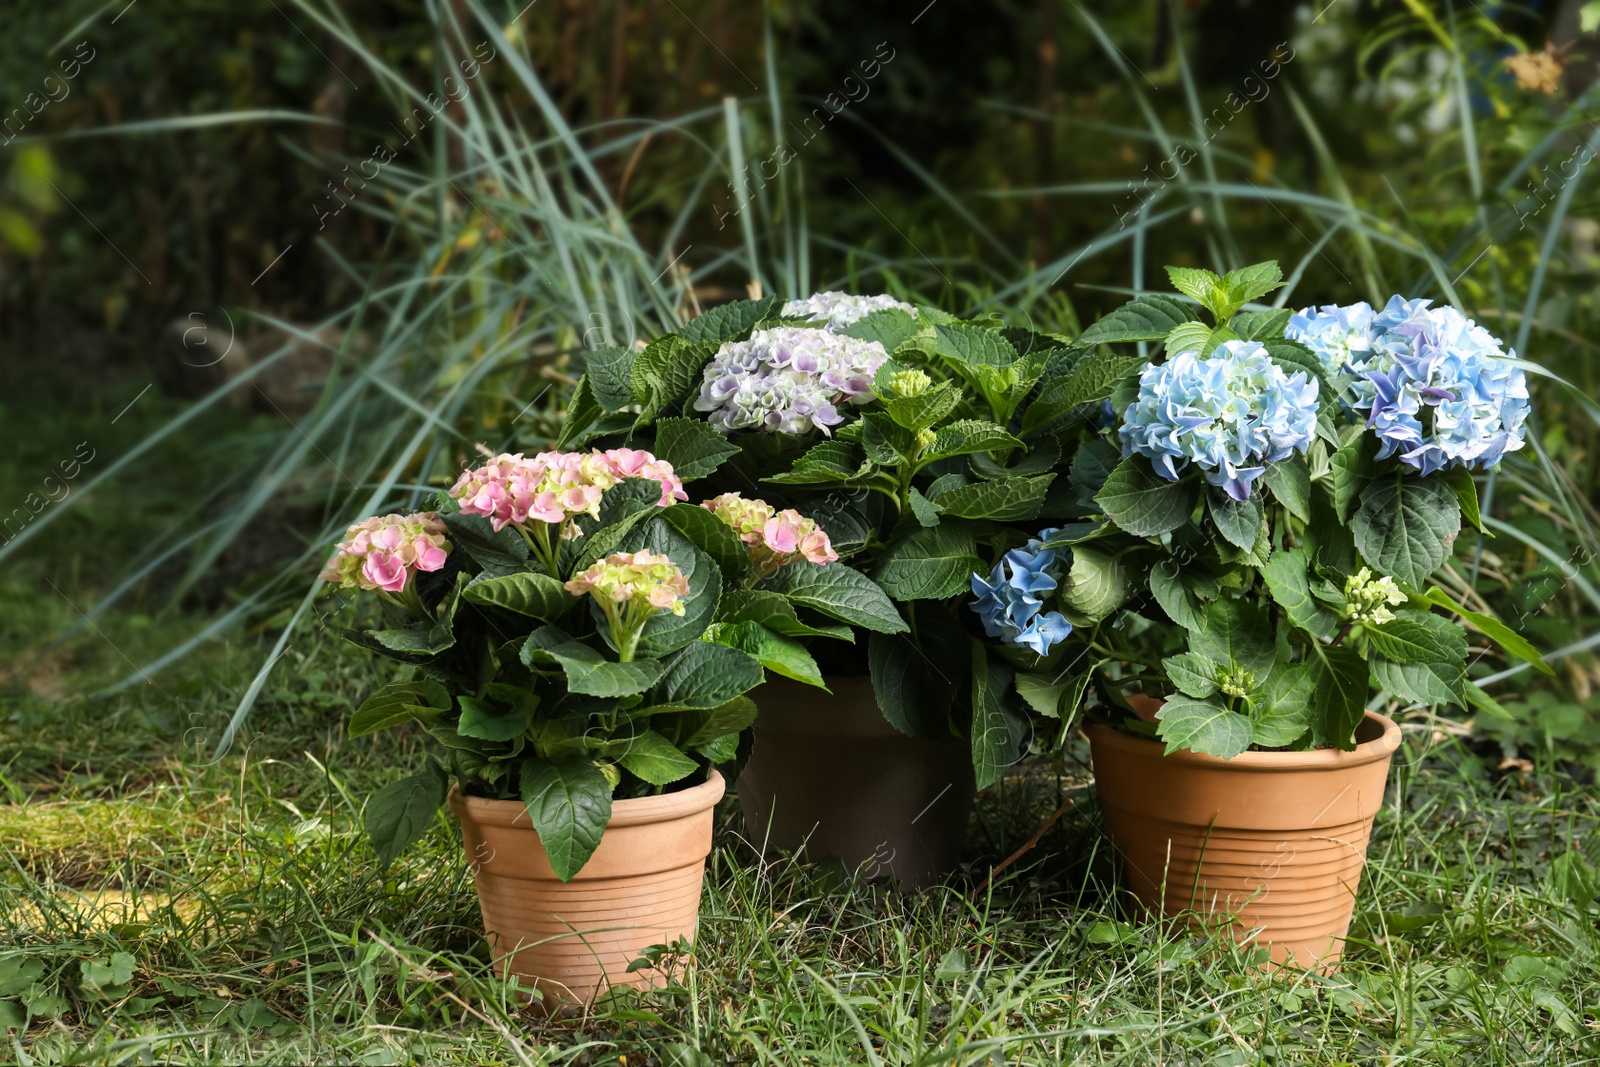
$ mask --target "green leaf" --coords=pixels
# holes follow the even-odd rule
[[[1260,571],[1272,598],[1283,608],[1289,619],[1294,625],[1318,637],[1330,637],[1341,623],[1340,615],[1311,595],[1309,562],[1302,547],[1276,552]]]
[[[907,627],[888,595],[868,577],[849,567],[840,564],[818,565],[804,560],[784,566],[769,582],[769,588],[788,597],[794,603],[811,608],[845,623],[882,633],[905,632]]]
[[[719,568],[709,555],[698,548],[658,514],[641,529],[633,531],[621,547],[631,551],[643,549],[668,556],[678,567],[689,583],[690,595],[683,603],[685,610],[682,616],[669,612],[660,612],[651,617],[642,630],[637,651],[639,655],[660,658],[686,646],[698,638],[715,617],[722,592],[723,578]],[[598,604],[591,607],[598,622],[600,615]]]
[[[790,638],[783,637],[757,622],[715,623],[707,632],[706,639],[739,650],[753,657],[765,668],[783,676],[827,690],[816,662],[803,644]]]
[[[1458,603],[1439,587],[1433,586],[1428,588],[1422,599],[1431,604],[1442,607],[1456,614],[1470,625],[1497,643],[1508,653],[1522,660],[1548,676],[1554,676],[1555,672],[1537,648],[1502,622],[1490,616],[1467,609]]]
[[[881,557],[872,577],[895,600],[942,599],[960,594],[969,588],[971,574],[985,569],[983,561],[977,554],[975,537],[970,524],[958,521],[952,521],[928,528],[917,528],[908,535],[893,542]]]
[[[784,302],[776,296],[762,299],[735,301],[709,309],[685,325],[677,335],[690,343],[733,339],[741,337],[762,321],[777,316]]]
[[[1401,663],[1394,662],[1375,652],[1369,659],[1371,682],[1384,690],[1415,703],[1431,706],[1450,704],[1465,707],[1467,698],[1464,690],[1465,674],[1462,662],[1437,661]]]
[[[1118,556],[1087,545],[1074,547],[1069,574],[1057,597],[1075,625],[1092,625],[1106,618],[1127,600],[1130,590],[1130,580]]]
[[[131,982],[135,972],[136,958],[125,950],[113,953],[108,959],[86,959],[81,961],[80,968],[84,984],[92,990],[99,990],[111,986],[124,986]]]
[[[606,414],[594,396],[589,379],[585,376],[580,378],[567,404],[562,420],[556,443],[558,449],[572,449],[595,434],[595,424]]]
[[[1023,442],[996,424],[979,420],[958,420],[938,429],[933,443],[919,465],[955,456],[982,453],[1021,446]]]
[[[917,431],[933,426],[951,414],[961,402],[962,394],[954,381],[937,382],[921,394],[913,397],[898,397],[893,395],[885,381],[888,364],[879,372],[877,392],[884,409],[897,424],[910,431]]]
[[[1212,342],[1213,328],[1205,323],[1198,321],[1190,321],[1177,325],[1166,337],[1164,343],[1164,352],[1168,359],[1184,352],[1191,352],[1202,358],[1207,357],[1214,346]]]
[[[1277,669],[1252,697],[1253,744],[1262,748],[1283,748],[1299,742],[1311,727],[1314,676],[1304,664]]]
[[[1008,367],[1017,360],[1017,352],[1008,341],[995,330],[971,325],[935,325],[935,354],[958,366]]]
[[[1253,732],[1250,719],[1211,700],[1203,700],[1186,697],[1175,697],[1167,700],[1157,713],[1157,736],[1166,743],[1165,754],[1187,750],[1229,759],[1246,750],[1252,742]]]
[[[777,633],[788,636],[825,636],[853,642],[853,632],[849,626],[831,623],[811,624],[800,620],[793,605],[782,595],[766,590],[735,590],[727,593],[722,600],[719,621],[733,623],[749,621],[758,622]]]
[[[1441,617],[1428,612],[1402,611],[1393,619],[1381,624],[1365,626],[1365,633],[1372,649],[1392,662],[1402,664],[1444,661],[1459,664],[1465,661],[1467,644],[1464,632]]]
[[[1175,561],[1165,560],[1152,567],[1149,573],[1149,584],[1156,601],[1171,619],[1187,630],[1199,630],[1205,626],[1204,607],[1199,598],[1182,579],[1182,572]]]
[[[1468,523],[1481,533],[1487,533],[1481,517],[1479,498],[1475,482],[1470,471],[1464,467],[1453,467],[1443,472],[1443,476],[1456,497],[1463,516]]]
[[[1241,339],[1265,341],[1281,339],[1293,313],[1288,307],[1270,310],[1238,313],[1230,324]]]
[[[634,348],[602,347],[590,351],[586,356],[587,377],[592,395],[601,408],[608,412],[617,412],[637,402],[630,383],[632,367],[639,354]]]
[[[1138,372],[1145,363],[1137,358],[1109,353],[1095,353],[1079,361],[1067,375],[1048,379],[1040,389],[1038,397],[1023,414],[1022,427],[1024,433],[1030,433],[1073,409],[1108,398],[1117,385]]]
[[[1081,671],[1075,674],[1060,672],[1053,675],[1018,673],[1014,682],[1018,695],[1038,714],[1063,720],[1070,720],[1077,710],[1089,680],[1089,672]]]
[[[1363,718],[1369,686],[1368,664],[1355,649],[1343,646],[1328,646],[1315,641],[1309,646],[1304,667],[1310,674],[1312,721],[1313,733],[1318,742],[1331,744],[1348,752],[1355,747],[1354,733]]]
[[[925,528],[939,525],[941,512],[937,505],[929,500],[916,487],[911,487],[908,493],[908,502],[913,515],[919,524]]]
[[[438,709],[427,708],[424,694],[427,683],[422,680],[386,684],[366,699],[351,716],[346,736],[353,738],[377,732],[408,721],[429,721],[438,715]]]
[[[964,518],[997,521],[1023,521],[1036,518],[1042,508],[1046,493],[1056,474],[1052,473],[1029,477],[1006,477],[974,483],[949,490],[934,499],[943,514]]]
[[[1260,493],[1252,494],[1246,501],[1237,501],[1218,486],[1207,486],[1206,497],[1209,512],[1218,531],[1224,539],[1246,553],[1252,552],[1262,532],[1264,512]]]
[[[917,446],[915,436],[912,432],[900,426],[883,413],[869,412],[861,417],[862,443],[868,459],[882,466],[891,467],[914,460]]]
[[[631,369],[632,389],[641,409],[636,426],[646,425],[662,410],[682,400],[699,380],[704,365],[714,353],[717,346],[713,340],[697,345],[678,335],[668,334],[656,339],[637,357]]]
[[[1263,477],[1274,498],[1292,514],[1304,522],[1311,522],[1311,484],[1309,468],[1303,455],[1295,454],[1286,460],[1268,464]]]
[[[376,851],[380,868],[387,868],[400,853],[423,836],[446,797],[448,781],[442,766],[431,760],[417,773],[386,785],[373,796],[366,806],[363,817],[365,829]]]
[[[522,646],[521,659],[525,664],[554,663],[562,667],[570,690],[575,693],[606,698],[614,698],[642,693],[651,687],[661,676],[664,666],[659,660],[645,659],[624,663],[608,660],[599,651],[571,638],[556,628],[547,626],[535,631]]]
[[[1217,311],[1220,323],[1227,320],[1244,305],[1280,288],[1284,282],[1282,272],[1276,261],[1265,261],[1228,272],[1218,281],[1217,288],[1225,298],[1218,301]]]
[[[917,336],[923,327],[912,315],[899,308],[885,308],[873,312],[837,331],[843,335],[870,342],[878,341],[891,356],[901,345]]]
[[[1174,327],[1195,317],[1187,305],[1172,297],[1161,294],[1147,294],[1131,301],[1110,313],[1083,332],[1075,343],[1081,346],[1138,341],[1157,342],[1164,340]]]
[[[741,696],[715,708],[686,714],[682,720],[689,725],[687,736],[681,742],[686,746],[695,746],[713,743],[720,738],[741,732],[755,722],[758,714],[757,704],[747,696]]]
[[[646,702],[653,708],[710,709],[724,704],[761,684],[764,678],[761,665],[753,656],[732,647],[707,641],[694,641],[667,661],[659,682],[650,692]]]
[[[730,457],[738,454],[740,449],[703,419],[674,417],[657,421],[653,453],[658,459],[671,464],[676,475],[685,483],[709,476]]]
[[[663,786],[679,781],[696,771],[699,765],[655,730],[646,730],[624,741],[625,750],[617,759],[620,764],[635,776],[652,785]]]
[[[593,854],[611,817],[612,788],[597,766],[585,758],[554,762],[535,757],[523,761],[520,766],[520,794],[554,873],[562,882],[570,882]]]
[[[1139,457],[1127,457],[1113,470],[1094,500],[1121,529],[1136,536],[1151,537],[1174,530],[1189,521],[1197,499],[1196,484],[1191,480],[1169,481],[1154,472],[1146,461]]]
[[[951,728],[952,708],[958,694],[967,689],[970,638],[946,613],[930,612],[920,617],[918,636],[870,634],[867,649],[874,692],[880,710],[886,720],[901,733],[931,741],[949,741],[955,736]]]
[[[1467,680],[1463,687],[1465,695],[1470,705],[1493,718],[1499,719],[1503,721],[1515,721],[1515,717],[1479,686]]]
[[[1207,658],[1192,652],[1186,652],[1165,658],[1162,662],[1169,678],[1178,690],[1190,697],[1201,699],[1215,694],[1219,689],[1216,666]]]
[[[1547,880],[1553,896],[1574,905],[1581,916],[1585,915],[1597,897],[1597,880],[1595,871],[1589,867],[1578,847],[1573,843],[1567,851],[1552,862]]]
[[[694,504],[677,503],[659,512],[661,519],[707,555],[714,561],[723,579],[738,580],[748,566],[749,550],[731,527],[706,508]]]
[[[504,609],[552,623],[557,621],[577,603],[577,598],[567,591],[560,580],[539,572],[521,571],[503,576],[478,579],[465,587],[463,597],[470,602]]]
[[[1375,482],[1362,493],[1362,503],[1351,524],[1358,551],[1373,568],[1414,589],[1421,589],[1446,558],[1460,527],[1460,509],[1451,488],[1440,479],[1406,476]]]
[[[1022,734],[1021,724],[1004,705],[1004,697],[1012,683],[1012,671],[1002,663],[989,661],[983,642],[972,641],[971,646],[972,679],[971,698],[973,711],[971,747],[976,784],[979,790],[992,786],[1019,757]]]
[[[508,526],[496,533],[487,517],[450,513],[441,516],[454,549],[462,551],[487,573],[508,573],[526,569],[530,553],[528,546],[515,531]]]
[[[1189,634],[1191,649],[1223,666],[1232,665],[1253,672],[1258,680],[1264,680],[1273,669],[1277,655],[1271,623],[1266,613],[1250,601],[1223,597],[1208,605],[1205,614],[1205,626]]]
[[[529,694],[531,699],[519,702],[509,707],[498,707],[486,701],[464,695],[458,698],[462,713],[456,728],[458,735],[493,742],[507,742],[525,733],[532,724],[537,698]]]
[[[1362,432],[1350,442],[1336,450],[1330,460],[1333,501],[1336,514],[1341,523],[1348,523],[1356,508],[1363,491],[1378,476],[1378,466],[1375,457],[1378,447],[1374,434]]]
[[[1218,275],[1206,269],[1169,266],[1164,268],[1174,288],[1209,309],[1226,297],[1226,293],[1218,293],[1218,284],[1221,280]]]

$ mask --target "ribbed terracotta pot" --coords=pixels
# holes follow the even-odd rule
[[[885,720],[877,706],[869,677],[826,677],[831,693],[783,678],[772,678],[750,694],[759,708],[753,752],[736,786],[752,844],[767,850],[803,851],[810,860],[834,857],[869,878],[889,876],[912,888],[928,885],[954,869],[958,863],[975,791],[969,747],[962,744],[937,744],[903,735]]]
[[[722,776],[714,771],[705,784],[653,797],[617,800],[598,848],[569,884],[557,879],[522,802],[467,796],[452,788],[448,804],[461,822],[466,856],[472,865],[484,921],[498,975],[515,975],[544,992],[546,1007],[589,1003],[612,986],[648,987],[662,984],[667,976],[651,968],[628,974],[627,967],[649,946],[695,936],[705,863],[711,849],[713,809],[726,790]]]
[[[1097,724],[1087,724],[1096,781],[1110,835],[1121,856],[1128,887],[1146,911],[1165,915],[1190,914],[1197,921],[1270,946],[1272,962],[1327,972],[1337,966],[1349,928],[1374,816],[1382,805],[1388,769],[1402,737],[1396,724],[1369,711],[1357,731],[1354,751],[1246,752],[1227,760],[1186,751],[1163,756],[1163,745]]]

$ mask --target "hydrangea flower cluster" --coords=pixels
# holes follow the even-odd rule
[[[836,561],[839,557],[832,547],[828,535],[812,520],[791,509],[778,511],[762,500],[750,500],[730,491],[701,504],[734,530],[747,546],[753,572],[746,584],[752,585],[790,563],[802,558],[820,565]]]
[[[1389,608],[1405,604],[1409,600],[1392,577],[1384,576],[1375,578],[1369,567],[1362,567],[1357,573],[1346,580],[1344,591],[1346,599],[1346,616],[1352,623],[1381,624],[1391,621],[1395,616]]]
[[[783,318],[799,318],[825,324],[833,330],[848,326],[874,312],[891,308],[898,308],[916,317],[917,312],[914,306],[885,295],[860,296],[838,291],[828,291],[815,294],[805,299],[791,300],[782,305],[781,314]]]
[[[621,662],[632,660],[644,624],[659,611],[670,611],[679,617],[685,614],[683,600],[690,595],[687,579],[667,555],[639,551],[612,554],[566,582],[565,589],[575,596],[589,595],[599,605],[606,618]]]
[[[1451,307],[1431,308],[1427,299],[1405,300],[1396,295],[1375,315],[1366,304],[1324,308],[1314,316],[1309,308],[1293,318],[1285,334],[1308,344],[1348,389],[1352,409],[1363,415],[1381,443],[1378,459],[1399,453],[1401,461],[1427,475],[1450,466],[1489,468],[1498,463],[1505,452],[1522,448],[1529,407],[1525,372],[1510,363],[1497,338]],[[1335,319],[1350,324],[1345,335],[1326,324]]]
[[[1209,358],[1201,359],[1193,352],[1182,352],[1160,365],[1148,365],[1141,374],[1138,399],[1125,411],[1120,433],[1124,455],[1145,455],[1159,473],[1173,481],[1191,461],[1201,468],[1209,482],[1220,487],[1237,501],[1249,500],[1253,481],[1265,471],[1266,464],[1285,460],[1295,451],[1305,452],[1312,439],[1316,426],[1318,383],[1302,371],[1288,376],[1272,361],[1261,342],[1234,340],[1221,344]]]
[[[527,459],[521,454],[500,454],[482,467],[464,471],[448,494],[460,502],[461,513],[488,517],[496,532],[509,525],[518,531],[555,575],[555,549],[550,535],[551,527],[557,530],[557,541],[583,536],[574,518],[582,513],[596,518],[603,491],[630,477],[659,482],[662,492],[657,506],[665,507],[688,496],[670,463],[656,459],[650,452],[621,448],[585,453],[544,452]]]
[[[1057,527],[1041,531],[1023,547],[1007,552],[992,570],[988,580],[975,572],[971,578],[971,589],[976,600],[969,605],[978,615],[988,636],[1001,639],[1015,647],[1030,649],[1042,657],[1054,646],[1072,633],[1071,623],[1060,612],[1041,613],[1043,597],[1057,589],[1059,570],[1071,565],[1070,549],[1045,548],[1043,543],[1058,532]]]
[[[839,404],[864,404],[874,399],[873,378],[888,356],[880,342],[865,342],[819,329],[781,327],[756,331],[748,340],[725,343],[706,367],[701,392],[694,405],[697,411],[709,412],[708,421],[724,433],[745,428],[797,434],[816,428],[826,433],[844,419]]]
[[[345,541],[340,541],[320,577],[341,587],[396,594],[405,591],[414,573],[437,571],[443,567],[452,546],[445,536],[445,526],[435,513],[425,512],[402,516],[397,514],[369,518],[348,527]]]

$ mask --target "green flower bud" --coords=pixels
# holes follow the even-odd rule
[[[1237,668],[1222,675],[1220,684],[1222,692],[1229,696],[1237,698],[1245,697],[1256,688],[1257,683],[1253,671],[1241,668]]]
[[[1374,577],[1369,568],[1363,567],[1358,573],[1347,580],[1344,591],[1346,599],[1346,616],[1351,622],[1369,624],[1382,624],[1396,617],[1389,607],[1406,604],[1408,598],[1399,588],[1393,579],[1387,576]]]
[[[923,394],[932,386],[932,380],[924,371],[914,369],[895,372],[890,376],[889,387],[894,396],[901,398],[912,398]]]

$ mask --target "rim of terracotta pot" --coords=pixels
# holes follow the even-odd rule
[[[665,794],[614,801],[607,828],[672,821],[707,810],[720,801],[726,790],[726,783],[719,771],[713,769],[705,782],[687,789]],[[447,799],[452,810],[469,812],[474,821],[487,825],[533,827],[526,807],[521,801],[484,798],[464,794],[453,782]]]
[[[1350,768],[1389,758],[1401,744],[1401,732],[1397,724],[1385,716],[1369,710],[1365,712],[1358,734],[1376,727],[1379,735],[1357,745],[1354,750],[1321,749],[1293,752],[1247,751],[1226,759],[1185,749],[1156,757],[1162,760],[1183,764],[1229,768],[1244,768],[1263,772]],[[1085,731],[1095,742],[1132,752],[1163,748],[1162,742],[1128,734],[1102,723],[1089,722],[1084,725]]]

